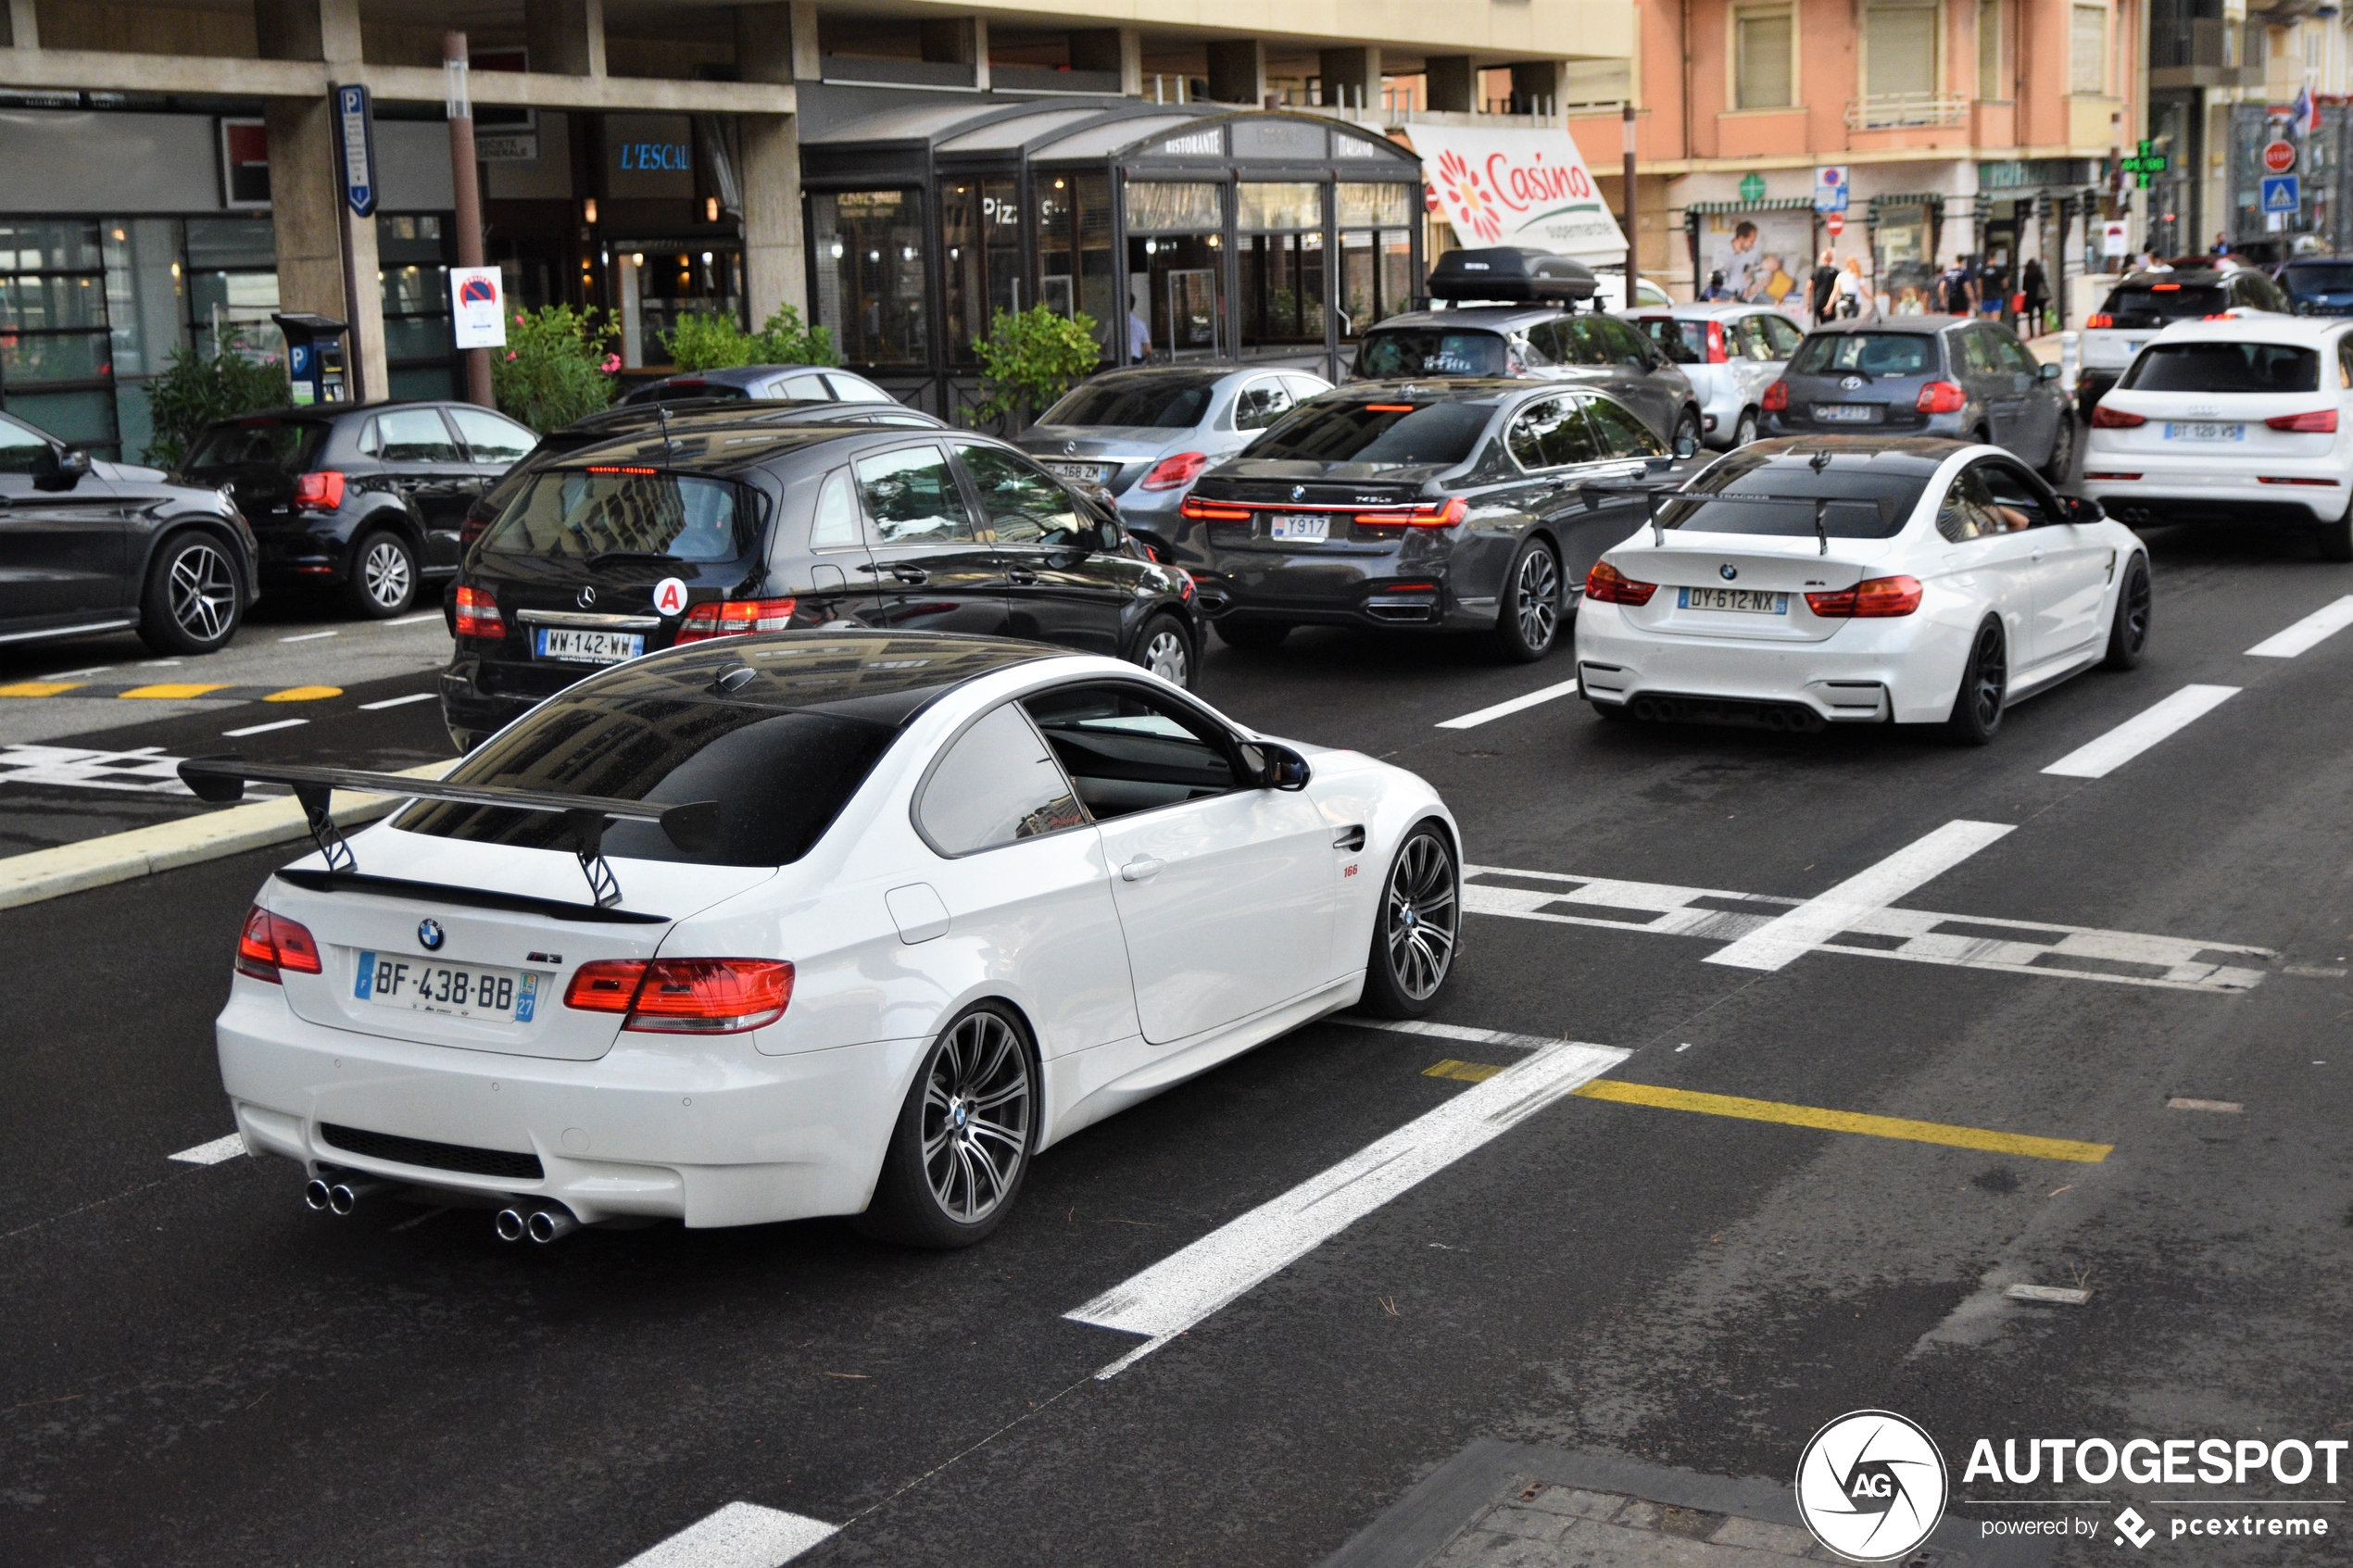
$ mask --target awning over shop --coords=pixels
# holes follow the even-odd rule
[[[1598,191],[1574,139],[1564,131],[1493,130],[1414,123],[1408,131],[1440,208],[1466,249],[1512,245],[1593,260],[1623,261],[1628,246],[1623,231]]]

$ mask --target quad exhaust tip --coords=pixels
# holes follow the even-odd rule
[[[362,1200],[374,1194],[390,1189],[396,1184],[381,1181],[357,1180],[330,1183],[323,1178],[312,1178],[303,1188],[303,1198],[306,1208],[314,1212],[330,1212],[341,1218],[352,1213]]]
[[[535,1244],[548,1245],[580,1228],[580,1223],[572,1212],[559,1205],[544,1205],[528,1208],[510,1207],[497,1211],[493,1228],[500,1240],[511,1243],[527,1238]]]

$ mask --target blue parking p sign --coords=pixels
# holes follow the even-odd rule
[[[2261,210],[2266,214],[2293,214],[2300,209],[2300,179],[2296,174],[2265,176],[2260,182]]]

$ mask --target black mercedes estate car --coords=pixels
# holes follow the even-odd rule
[[[1610,486],[1674,469],[1695,450],[1687,435],[1672,452],[1630,408],[1606,393],[1515,379],[1446,379],[1352,384],[1301,405],[1239,457],[1205,473],[1183,504],[1172,558],[1194,577],[1202,608],[1222,640],[1239,648],[1272,648],[1299,624],[1378,626],[1401,630],[1490,632],[1505,659],[1532,662],[1549,653],[1593,562],[1646,520],[1644,496]]]
[[[445,720],[461,750],[595,670],[671,646],[753,632],[845,625],[967,633],[1045,642],[1131,660],[1181,685],[1190,685],[1201,643],[1192,581],[1131,545],[1112,509],[1072,490],[1006,443],[973,434],[885,426],[776,424],[717,415],[655,427],[577,451],[532,473],[466,555],[456,593],[456,651],[439,684]]]
[[[422,580],[456,571],[461,528],[470,505],[533,447],[538,438],[528,428],[478,405],[452,402],[313,405],[240,416],[207,426],[192,442],[181,470],[192,483],[226,489],[250,521],[259,540],[264,583],[341,587],[352,610],[375,620],[399,615],[412,607]]]

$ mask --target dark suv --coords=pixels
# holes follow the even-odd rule
[[[1358,380],[1391,380],[1450,376],[1528,378],[1567,383],[1609,394],[1634,410],[1663,442],[1699,437],[1702,423],[1697,400],[1688,378],[1639,330],[1611,315],[1567,312],[1544,306],[1482,306],[1400,315],[1384,320],[1364,337],[1352,370]]]
[[[341,586],[351,608],[370,619],[396,616],[412,607],[422,580],[455,572],[460,554],[460,533],[468,508],[539,439],[529,429],[486,408],[465,403],[415,402],[293,408],[237,417],[207,426],[193,441],[181,470],[190,481],[228,490],[250,520],[260,543],[263,583]]]
[[[467,555],[456,594],[456,653],[439,683],[446,722],[461,750],[597,669],[667,646],[739,633],[845,624],[1019,637],[1131,660],[1181,685],[1190,685],[1201,645],[1191,579],[1135,549],[1111,509],[1076,494],[1006,443],[977,435],[874,426],[772,425],[715,417],[673,422],[576,452],[533,473]]]

